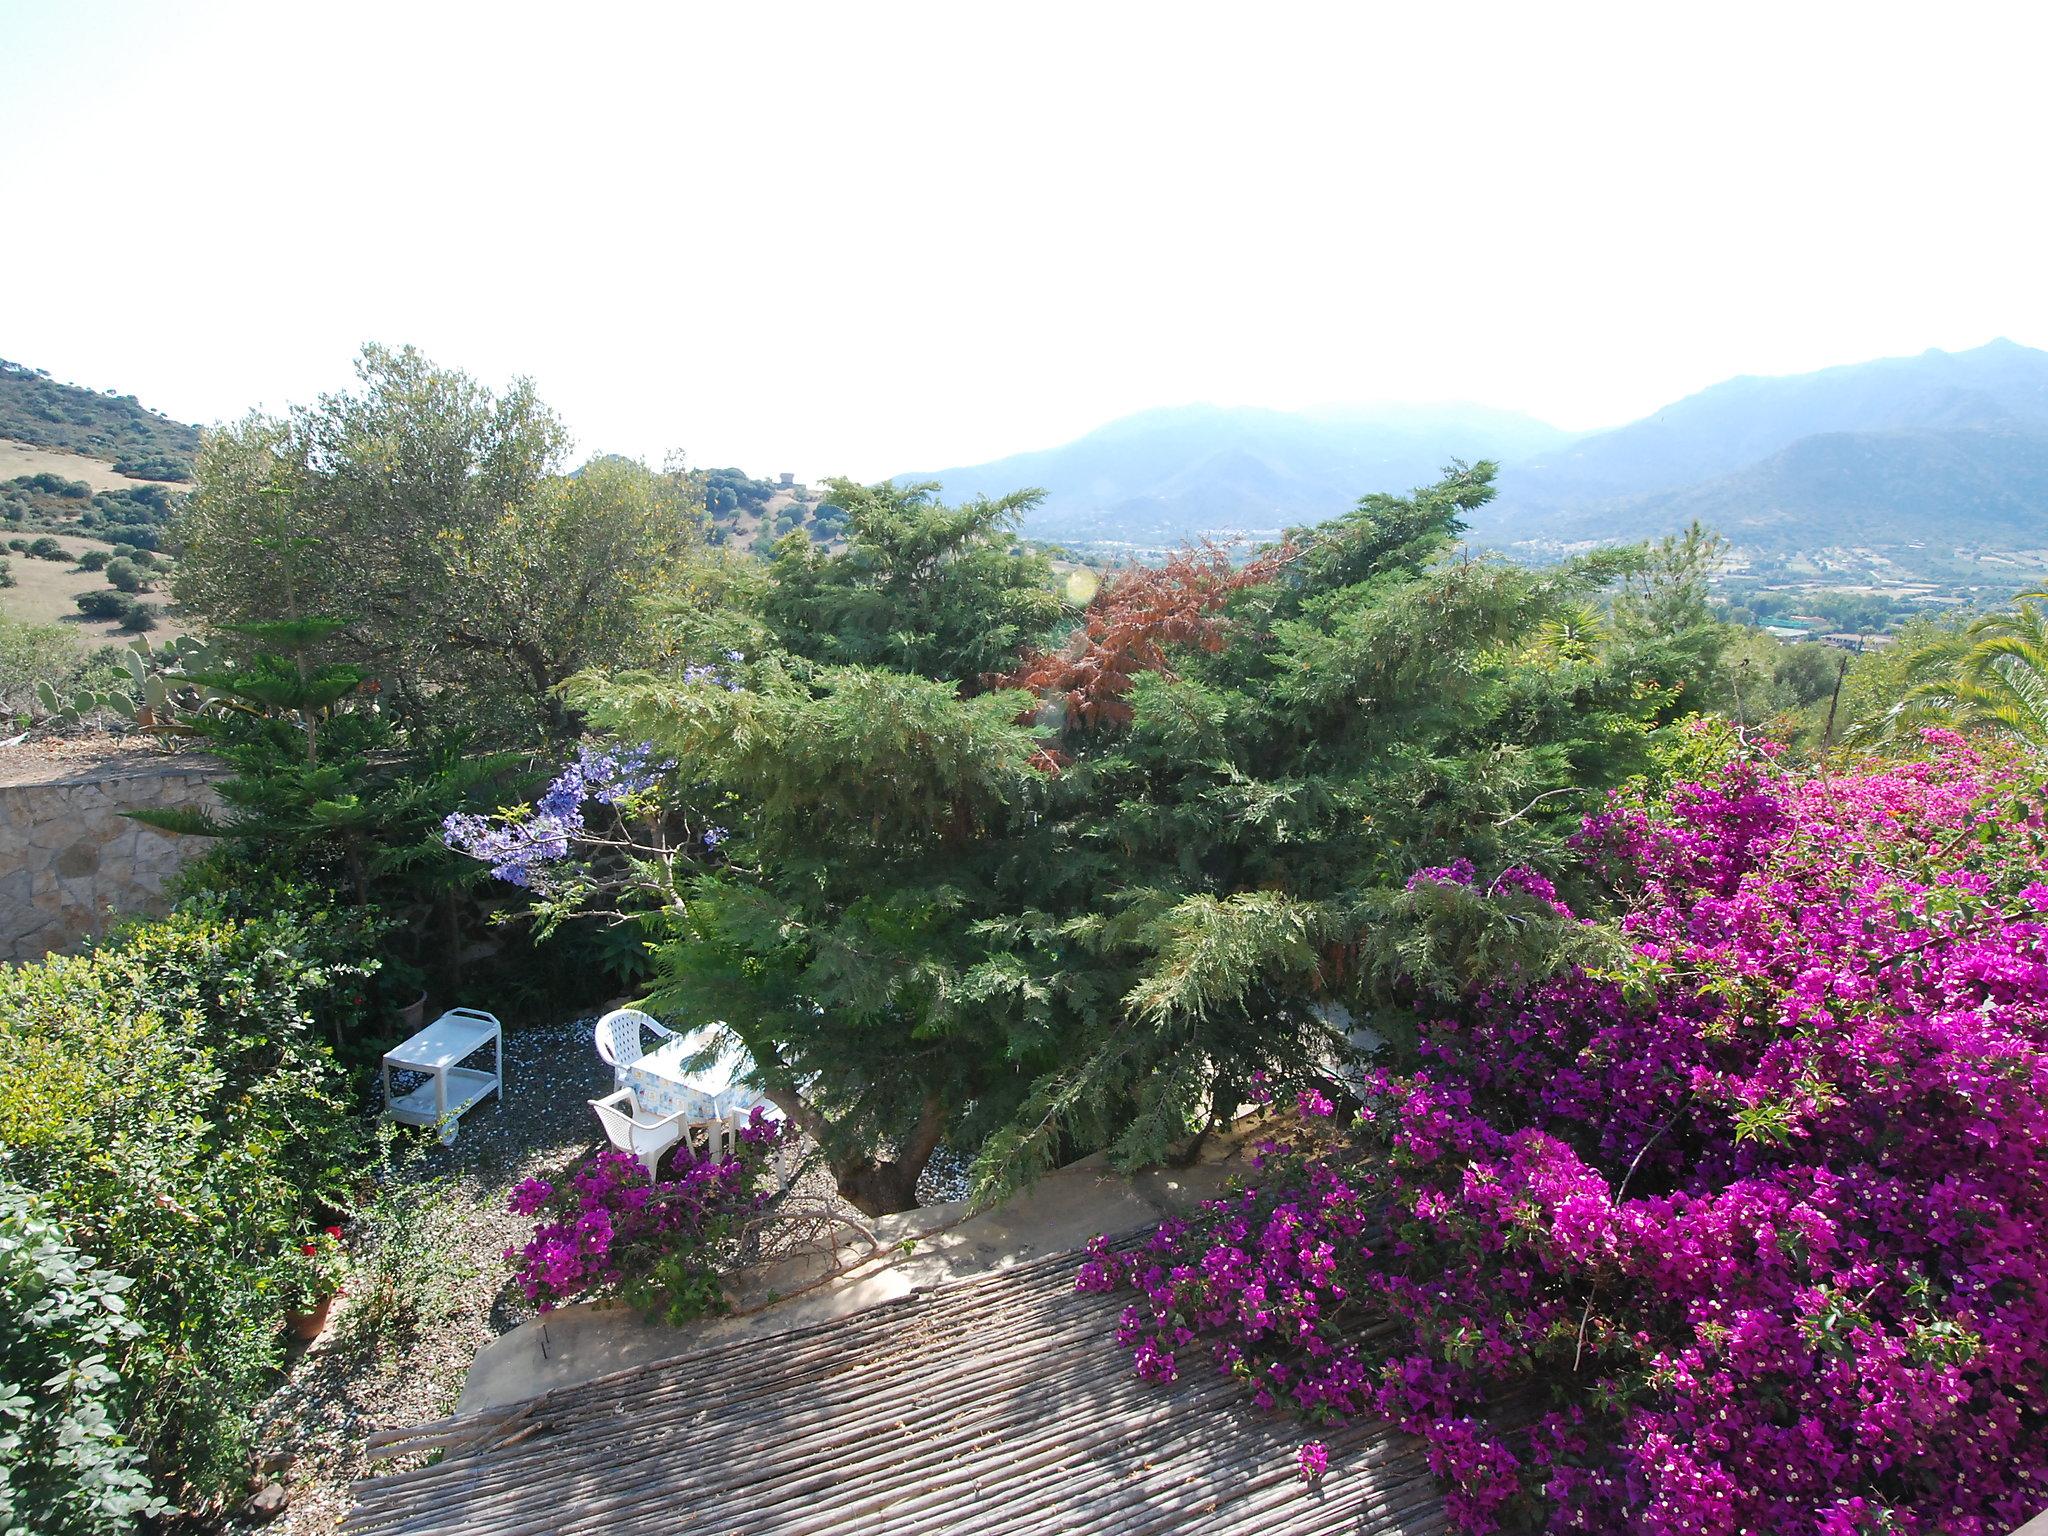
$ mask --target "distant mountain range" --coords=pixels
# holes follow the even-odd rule
[[[1050,494],[1025,531],[1065,543],[1155,545],[1203,533],[1262,534],[1332,516],[1371,490],[1402,490],[1429,481],[1450,458],[1501,460],[1501,494],[1473,529],[1486,542],[1541,552],[1588,541],[1658,535],[1697,517],[1751,550],[1780,551],[1847,545],[1906,546],[1930,539],[2008,549],[2048,548],[2048,354],[2001,339],[1974,350],[1863,362],[1790,378],[1731,378],[1615,431],[1575,436],[1519,414],[1460,404],[1295,413],[1198,405],[1150,411],[1119,420],[1062,447],[903,479],[939,479],[952,497],[1039,485]]]
[[[1044,488],[1048,499],[1028,522],[1027,532],[1050,539],[1151,544],[1208,532],[1265,534],[1342,510],[1370,490],[1403,489],[1432,479],[1450,456],[1524,462],[1563,449],[1570,435],[1526,416],[1467,404],[1293,413],[1264,409],[1190,405],[1148,411],[1118,420],[1065,446],[905,479],[942,481],[949,496],[999,495],[1026,485]]]

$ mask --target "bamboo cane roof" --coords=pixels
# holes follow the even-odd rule
[[[1441,1499],[1416,1440],[1364,1420],[1318,1433],[1294,1419],[1256,1415],[1239,1385],[1201,1366],[1168,1387],[1138,1381],[1112,1336],[1120,1299],[1072,1293],[1075,1256],[1062,1253],[779,1335],[722,1343],[547,1393],[522,1403],[373,1437],[373,1456],[440,1460],[358,1482],[347,1536],[580,1536],[689,1531],[695,1536],[822,1536],[826,1533],[1104,1533],[1380,1533],[1418,1536],[1447,1529]],[[1298,1481],[1294,1451],[1313,1434],[1329,1445],[1330,1471],[1316,1490]]]

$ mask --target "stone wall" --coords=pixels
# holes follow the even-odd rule
[[[160,914],[168,905],[162,890],[167,877],[211,846],[211,839],[166,835],[127,818],[122,812],[149,807],[216,808],[213,785],[223,770],[208,758],[168,757],[130,752],[97,760],[62,759],[48,762],[10,762],[0,753],[0,960],[34,960],[49,952],[68,950],[101,933],[119,916]]]

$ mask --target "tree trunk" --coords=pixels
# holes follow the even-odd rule
[[[864,1215],[874,1217],[917,1209],[916,1185],[942,1139],[947,1113],[943,1101],[936,1095],[927,1096],[916,1129],[891,1160],[868,1154],[832,1155],[829,1129],[819,1115],[795,1091],[770,1089],[767,1096],[793,1122],[824,1149],[840,1195]]]
[[[923,1165],[869,1157],[854,1164],[835,1163],[833,1168],[839,1194],[864,1215],[875,1217],[917,1209],[916,1187]]]

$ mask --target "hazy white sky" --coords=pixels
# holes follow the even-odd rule
[[[1132,409],[1197,400],[1267,405],[1462,398],[1526,410],[1571,428],[1617,423],[1734,372],[1775,373],[2005,336],[2048,345],[2043,83],[2048,7],[1935,4],[1160,4],[452,4],[0,0],[0,354],[204,422],[341,385],[363,340],[406,341],[494,382],[530,374],[589,450],[874,478],[1055,444]]]

